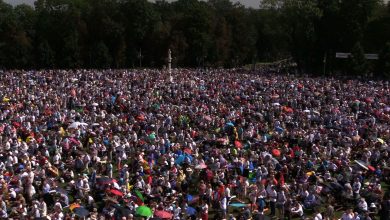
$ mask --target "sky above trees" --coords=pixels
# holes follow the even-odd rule
[[[248,7],[258,8],[260,0],[235,0],[237,1],[244,5]],[[13,5],[25,3],[28,4],[33,5],[33,2],[36,0],[3,0],[6,2]],[[152,1],[154,0],[150,0]]]

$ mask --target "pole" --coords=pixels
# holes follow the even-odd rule
[[[323,62],[324,63],[323,70],[323,74],[325,77],[326,71],[326,62],[327,60],[326,53],[325,51]]]
[[[142,63],[142,50],[140,47],[139,58],[139,66],[141,69]]]

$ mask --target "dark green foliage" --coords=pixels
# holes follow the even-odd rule
[[[35,8],[25,5],[20,5],[14,8],[0,0],[0,68],[109,68],[138,67],[141,59],[143,67],[161,67],[166,64],[167,49],[172,49],[173,67],[232,67],[259,62],[268,62],[292,57],[298,65],[300,70],[311,73],[323,73],[325,65],[327,72],[340,70],[355,74],[364,74],[373,71],[382,76],[388,73],[388,50],[385,44],[390,38],[390,7],[384,5],[378,0],[261,0],[260,9],[250,9],[229,0],[180,0],[170,3],[164,0],[158,0],[154,3],[147,0],[36,0]],[[369,53],[378,53],[382,51],[380,62],[364,61],[362,51]],[[335,60],[335,52],[352,52],[356,55],[350,60]],[[325,55],[327,63],[323,63]]]
[[[352,49],[351,54],[351,56],[349,60],[349,73],[352,75],[358,75],[363,76],[367,74],[368,73],[368,69],[367,62],[365,58],[364,51],[360,43],[361,42],[357,42]]]
[[[379,58],[377,68],[377,73],[380,77],[381,76],[385,77],[389,79],[390,77],[390,42],[387,42],[385,46],[379,55]]]

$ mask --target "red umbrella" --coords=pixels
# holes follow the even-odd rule
[[[367,166],[370,171],[375,172],[375,170],[376,170],[373,166],[369,165]]]
[[[281,155],[281,154],[280,150],[276,149],[273,149],[272,151],[272,155],[276,157],[280,157]]]
[[[284,107],[283,110],[287,113],[293,113],[293,109],[289,107]]]
[[[372,97],[367,97],[367,99],[366,97],[364,101],[367,103],[371,103],[375,101],[374,100]]]
[[[188,154],[192,154],[192,150],[188,148],[186,148],[182,151]]]
[[[234,143],[235,145],[235,147],[240,148],[244,147],[243,146],[241,142],[236,140]]]
[[[18,128],[22,125],[18,122],[14,122],[12,123],[14,127]]]
[[[114,195],[122,197],[124,195],[121,191],[114,189],[112,189],[108,191],[110,193]]]
[[[159,210],[154,212],[154,216],[162,219],[172,219],[173,215],[170,213],[166,211],[162,210]]]
[[[137,116],[137,120],[142,121],[146,120],[145,119],[145,116],[142,114],[141,114]]]
[[[285,181],[283,173],[280,174],[279,182],[282,187],[285,183]]]

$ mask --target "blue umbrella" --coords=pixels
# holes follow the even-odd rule
[[[254,170],[254,166],[252,160],[249,165],[249,170]]]
[[[128,209],[124,207],[118,206],[120,205],[116,205],[114,206],[115,208],[115,213],[114,213],[117,218],[120,218],[129,216],[130,213],[131,215],[131,210]]]
[[[284,129],[280,127],[276,127],[275,130],[279,133],[283,133],[284,131]]]
[[[187,215],[191,216],[196,215],[196,211],[197,212],[195,208],[189,206],[188,208],[187,206],[186,213]]]
[[[193,196],[191,195],[187,195],[187,201],[190,202],[193,200]]]
[[[68,195],[68,193],[65,189],[58,187],[54,190],[57,192],[63,195]]]
[[[244,169],[243,165],[239,165],[241,166],[239,167],[241,172],[242,174],[244,170]]]
[[[184,155],[180,155],[175,161],[176,164],[181,165],[185,160],[189,160],[191,162],[193,159],[193,157],[189,155],[185,154]]]
[[[82,218],[85,217],[87,217],[89,215],[89,211],[83,207],[77,207],[79,208],[75,208],[73,211],[74,214]]]
[[[113,105],[116,101],[117,96],[116,98],[116,96],[112,96],[111,98],[111,102]]]
[[[241,203],[230,203],[229,206],[237,208],[245,207],[248,205]]]
[[[184,155],[180,155],[175,161],[175,163],[180,165],[184,162],[185,158],[185,156]]]
[[[230,126],[234,127],[234,124],[232,122],[228,122],[227,124],[226,122],[226,126]]]
[[[109,145],[109,139],[106,137],[103,138],[103,142],[105,145]]]
[[[185,159],[188,159],[191,163],[193,159],[193,157],[191,155],[185,154]]]

